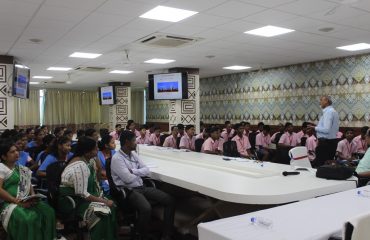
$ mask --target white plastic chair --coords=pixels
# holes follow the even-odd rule
[[[369,229],[370,223],[370,213],[365,213],[367,214],[362,214],[358,216],[355,216],[345,223],[343,230],[342,237],[343,240],[362,240],[369,239],[370,233],[370,227]]]
[[[289,155],[291,159],[290,164],[291,166],[295,167],[312,168],[311,163],[308,157],[308,152],[307,148],[303,146],[301,146],[293,148],[289,151]]]

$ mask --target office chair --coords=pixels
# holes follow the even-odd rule
[[[240,155],[238,151],[236,142],[234,141],[227,141],[223,143],[223,154],[224,156],[235,157],[240,157]]]
[[[205,140],[201,138],[197,139],[195,141],[195,151],[197,152],[201,152],[201,149],[203,144]]]

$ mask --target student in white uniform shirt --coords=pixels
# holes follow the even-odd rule
[[[164,207],[164,227],[162,239],[171,239],[171,237],[174,219],[175,205],[173,198],[168,194],[158,189],[151,187],[147,187],[143,185],[142,177],[148,176],[149,172],[149,169],[135,151],[136,147],[136,137],[134,133],[130,131],[123,131],[121,134],[120,141],[121,149],[113,156],[111,164],[111,173],[113,181],[118,188],[127,188],[131,190],[127,197],[129,204],[138,211],[137,230],[145,240],[151,216],[151,206],[150,202],[154,202]]]

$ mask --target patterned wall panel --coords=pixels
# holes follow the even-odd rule
[[[152,101],[147,100],[146,107],[146,117],[148,122],[169,122],[169,111],[171,107],[173,113],[175,111],[175,105],[171,105],[171,102],[175,102],[176,101],[158,100],[150,100]]]
[[[10,124],[9,123],[8,119],[14,119],[14,112],[9,110],[13,107],[9,105],[12,104],[12,97],[8,96],[7,89],[7,82],[8,78],[12,73],[12,65],[10,64],[0,64],[0,131],[3,130],[14,127],[14,122]]]
[[[117,100],[116,104],[113,108],[114,113],[113,114],[115,118],[114,119],[114,124],[112,125],[121,124],[123,129],[124,128],[125,128],[130,117],[130,106],[129,106],[131,94],[130,93],[130,87],[124,86],[117,86],[115,87],[116,95],[116,100]],[[114,129],[114,126],[111,127]]]
[[[322,112],[319,106],[319,96],[324,95],[329,95],[333,97],[334,105],[339,114],[342,126],[356,126],[369,125],[370,94],[370,54],[303,64],[246,73],[233,74],[201,79],[200,84],[200,120],[209,123],[221,123],[227,120],[238,121],[245,120],[255,124],[261,120],[275,125],[280,122],[291,121],[298,125],[305,121],[317,121]]]

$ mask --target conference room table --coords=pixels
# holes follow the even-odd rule
[[[198,234],[199,240],[243,240],[247,239],[260,240],[327,240],[331,235],[340,236],[345,222],[352,218],[363,214],[370,213],[370,185],[362,188],[354,189],[342,192],[289,204],[264,210],[204,223],[198,224]],[[261,219],[262,224],[252,224],[251,218]],[[358,195],[358,191],[363,192]]]
[[[315,177],[315,169],[308,169],[308,171],[300,171],[300,175],[288,176],[283,176],[282,171],[293,171],[292,167],[288,165],[278,164],[267,162],[262,163],[258,161],[239,158],[226,158],[229,160],[224,160],[225,157],[221,156],[161,147],[155,146],[137,145],[137,153],[150,169],[150,177],[156,180],[162,181],[176,186],[200,193],[207,196],[226,202],[245,204],[269,205],[282,204],[309,199],[315,197],[348,190],[356,188],[355,178],[351,179],[353,181],[344,181],[328,180]]]

